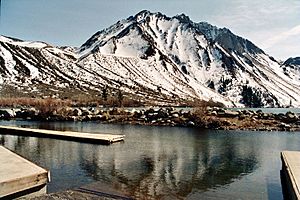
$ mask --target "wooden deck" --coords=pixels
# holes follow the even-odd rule
[[[16,135],[23,136],[27,136],[42,137],[60,139],[76,141],[92,143],[109,144],[121,141],[123,141],[125,136],[123,135],[93,133],[74,132],[68,131],[58,131],[48,130],[38,129],[24,128],[5,126],[0,126],[0,134]]]
[[[46,185],[50,180],[50,173],[46,170],[25,159],[18,155],[12,152],[4,147],[0,146],[0,159],[1,157],[0,164],[0,198],[9,199],[18,197],[34,193],[37,194],[46,193]]]
[[[296,200],[300,200],[300,151],[283,151],[282,153],[281,151],[282,167],[282,173],[283,179],[282,181],[284,185],[284,190],[285,188],[284,194],[286,198]]]

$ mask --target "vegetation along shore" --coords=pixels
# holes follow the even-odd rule
[[[298,113],[289,112],[283,113],[267,113],[260,110],[255,111],[246,109],[234,111],[233,110],[219,107],[212,107],[205,104],[200,106],[191,108],[161,107],[144,107],[125,109],[127,108],[91,106],[73,106],[65,101],[53,100],[48,99],[39,102],[32,106],[11,108],[4,108],[0,110],[0,119],[5,120],[14,120],[18,119],[27,120],[52,121],[97,121],[101,123],[135,124],[140,125],[167,126],[176,126],[197,127],[210,129],[227,130],[242,130],[265,131],[300,131],[300,118]]]

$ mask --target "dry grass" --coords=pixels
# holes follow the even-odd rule
[[[120,102],[117,97],[112,96],[107,99],[107,101],[105,101],[99,97],[95,97],[87,95],[80,95],[70,99],[64,99],[64,100],[52,98],[47,98],[43,99],[41,98],[19,97],[14,97],[0,98],[0,107],[34,107],[40,110],[42,109],[46,109],[46,107],[62,107],[67,106],[78,107],[97,106],[102,105],[110,107],[117,107],[121,106],[130,107],[136,107],[143,106],[143,103],[141,101],[126,97],[122,100],[122,104],[120,106]]]
[[[60,110],[62,110],[62,108],[69,107],[73,104],[70,100],[64,100],[49,98],[44,99],[36,98],[27,98],[23,97],[21,98],[0,98],[0,107],[32,107],[36,108],[39,112],[40,117],[47,117],[52,115],[56,113]]]
[[[215,102],[211,100],[207,101],[203,100],[195,99],[194,100],[190,100],[186,102],[188,106],[195,108],[203,107],[207,108],[205,107],[225,107],[225,105],[219,102]]]
[[[44,99],[38,98],[32,98],[22,97],[20,98],[0,98],[0,107],[16,107],[20,106],[25,107],[33,107],[52,106],[56,106],[71,105],[71,101],[69,100],[64,100],[49,98]]]
[[[35,106],[34,107],[39,111],[39,115],[42,116],[47,117],[52,115],[58,112],[58,110],[63,110],[61,109],[67,107],[71,106],[71,101],[67,100],[61,100],[49,98],[45,99],[41,99],[37,101]]]

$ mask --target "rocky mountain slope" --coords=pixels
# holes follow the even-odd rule
[[[273,58],[269,56],[251,42],[234,34],[226,28],[218,28],[204,22],[194,23],[185,15],[178,15],[170,18],[160,13],[152,13],[148,11],[142,11],[136,15],[120,21],[108,28],[96,33],[79,48],[65,47],[58,48],[41,42],[25,42],[4,37],[0,37],[0,84],[5,85],[15,85],[29,92],[45,93],[45,88],[54,92],[73,89],[77,91],[88,91],[100,92],[103,87],[108,87],[112,91],[121,90],[135,98],[143,98],[144,100],[167,101],[171,102],[196,98],[221,102],[228,106],[288,106],[291,102],[295,106],[300,106],[300,89],[299,70],[292,69],[290,65],[281,65]]]
[[[300,57],[296,57],[294,58],[290,58],[286,60],[286,61],[282,64],[296,67],[300,67]]]
[[[282,69],[283,68],[285,74],[296,81],[300,81],[300,57],[296,57],[294,58],[290,58],[285,61],[282,65]]]

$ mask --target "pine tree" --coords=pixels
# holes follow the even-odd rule
[[[252,88],[247,86],[248,85],[244,85],[242,89],[242,94],[241,92],[242,98],[242,100],[245,105],[249,107],[260,107],[264,104],[262,104],[261,94],[259,92]]]
[[[119,103],[120,108],[121,107],[123,102],[124,96],[121,90],[118,90],[117,96]]]
[[[102,97],[104,101],[107,101],[108,95],[108,90],[106,86],[102,89]]]

